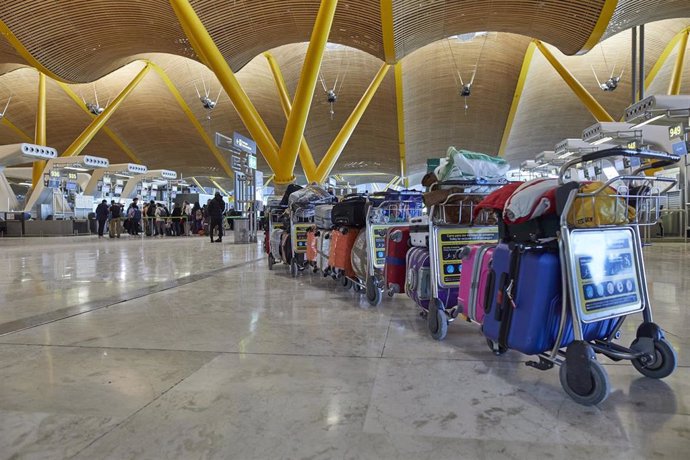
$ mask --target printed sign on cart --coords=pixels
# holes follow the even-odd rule
[[[293,244],[294,249],[294,253],[298,254],[301,253],[306,253],[307,243],[307,231],[314,225],[310,223],[305,223],[303,224],[293,224],[294,233]]]
[[[614,229],[602,231],[601,229],[597,231],[575,231],[571,233],[571,251],[573,266],[573,275],[575,279],[576,300],[584,321],[591,321],[631,313],[642,308],[639,280],[639,270],[635,253],[635,243],[632,232],[628,229]]]
[[[494,226],[484,227],[444,228],[439,229],[436,238],[441,267],[441,284],[445,287],[456,287],[459,282],[462,268],[462,261],[460,258],[461,249],[465,246],[469,244],[496,243],[499,237],[498,232],[498,228]]]
[[[369,241],[368,243],[370,248],[373,248],[375,256],[374,259],[374,267],[381,270],[385,264],[386,253],[385,248],[385,242],[387,230],[391,226],[383,225],[372,225],[370,228]]]

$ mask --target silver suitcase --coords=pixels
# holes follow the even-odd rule
[[[331,229],[333,225],[332,223],[331,214],[333,207],[330,203],[326,205],[317,205],[315,208],[315,213],[314,222],[317,228],[326,229]]]

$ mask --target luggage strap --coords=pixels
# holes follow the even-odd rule
[[[511,326],[513,311],[516,307],[515,301],[514,301],[521,258],[524,248],[520,244],[511,249],[511,259],[507,276],[502,276],[500,289],[498,293],[497,306],[500,306],[497,310],[497,315],[499,315],[500,325],[498,341],[500,346],[508,348],[508,338]]]

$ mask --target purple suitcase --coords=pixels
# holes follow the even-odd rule
[[[424,311],[428,311],[430,299],[432,294],[431,285],[432,280],[430,266],[430,257],[428,248],[417,247],[413,247],[407,252],[406,261],[407,270],[405,290],[409,297]],[[458,295],[458,288],[444,288],[439,285],[439,299],[446,309],[457,305]]]

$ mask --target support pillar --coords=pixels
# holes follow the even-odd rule
[[[35,129],[34,143],[45,147],[47,143],[47,138],[46,134],[47,128],[46,120],[47,116],[46,91],[46,75],[39,71],[38,90],[38,96]],[[32,188],[35,188],[41,179],[44,170],[47,163],[46,161],[34,161],[32,167]]]
[[[678,49],[670,83],[668,93],[670,95],[679,95],[680,93],[684,68],[686,52],[690,32],[687,28],[683,33],[678,44]]]

